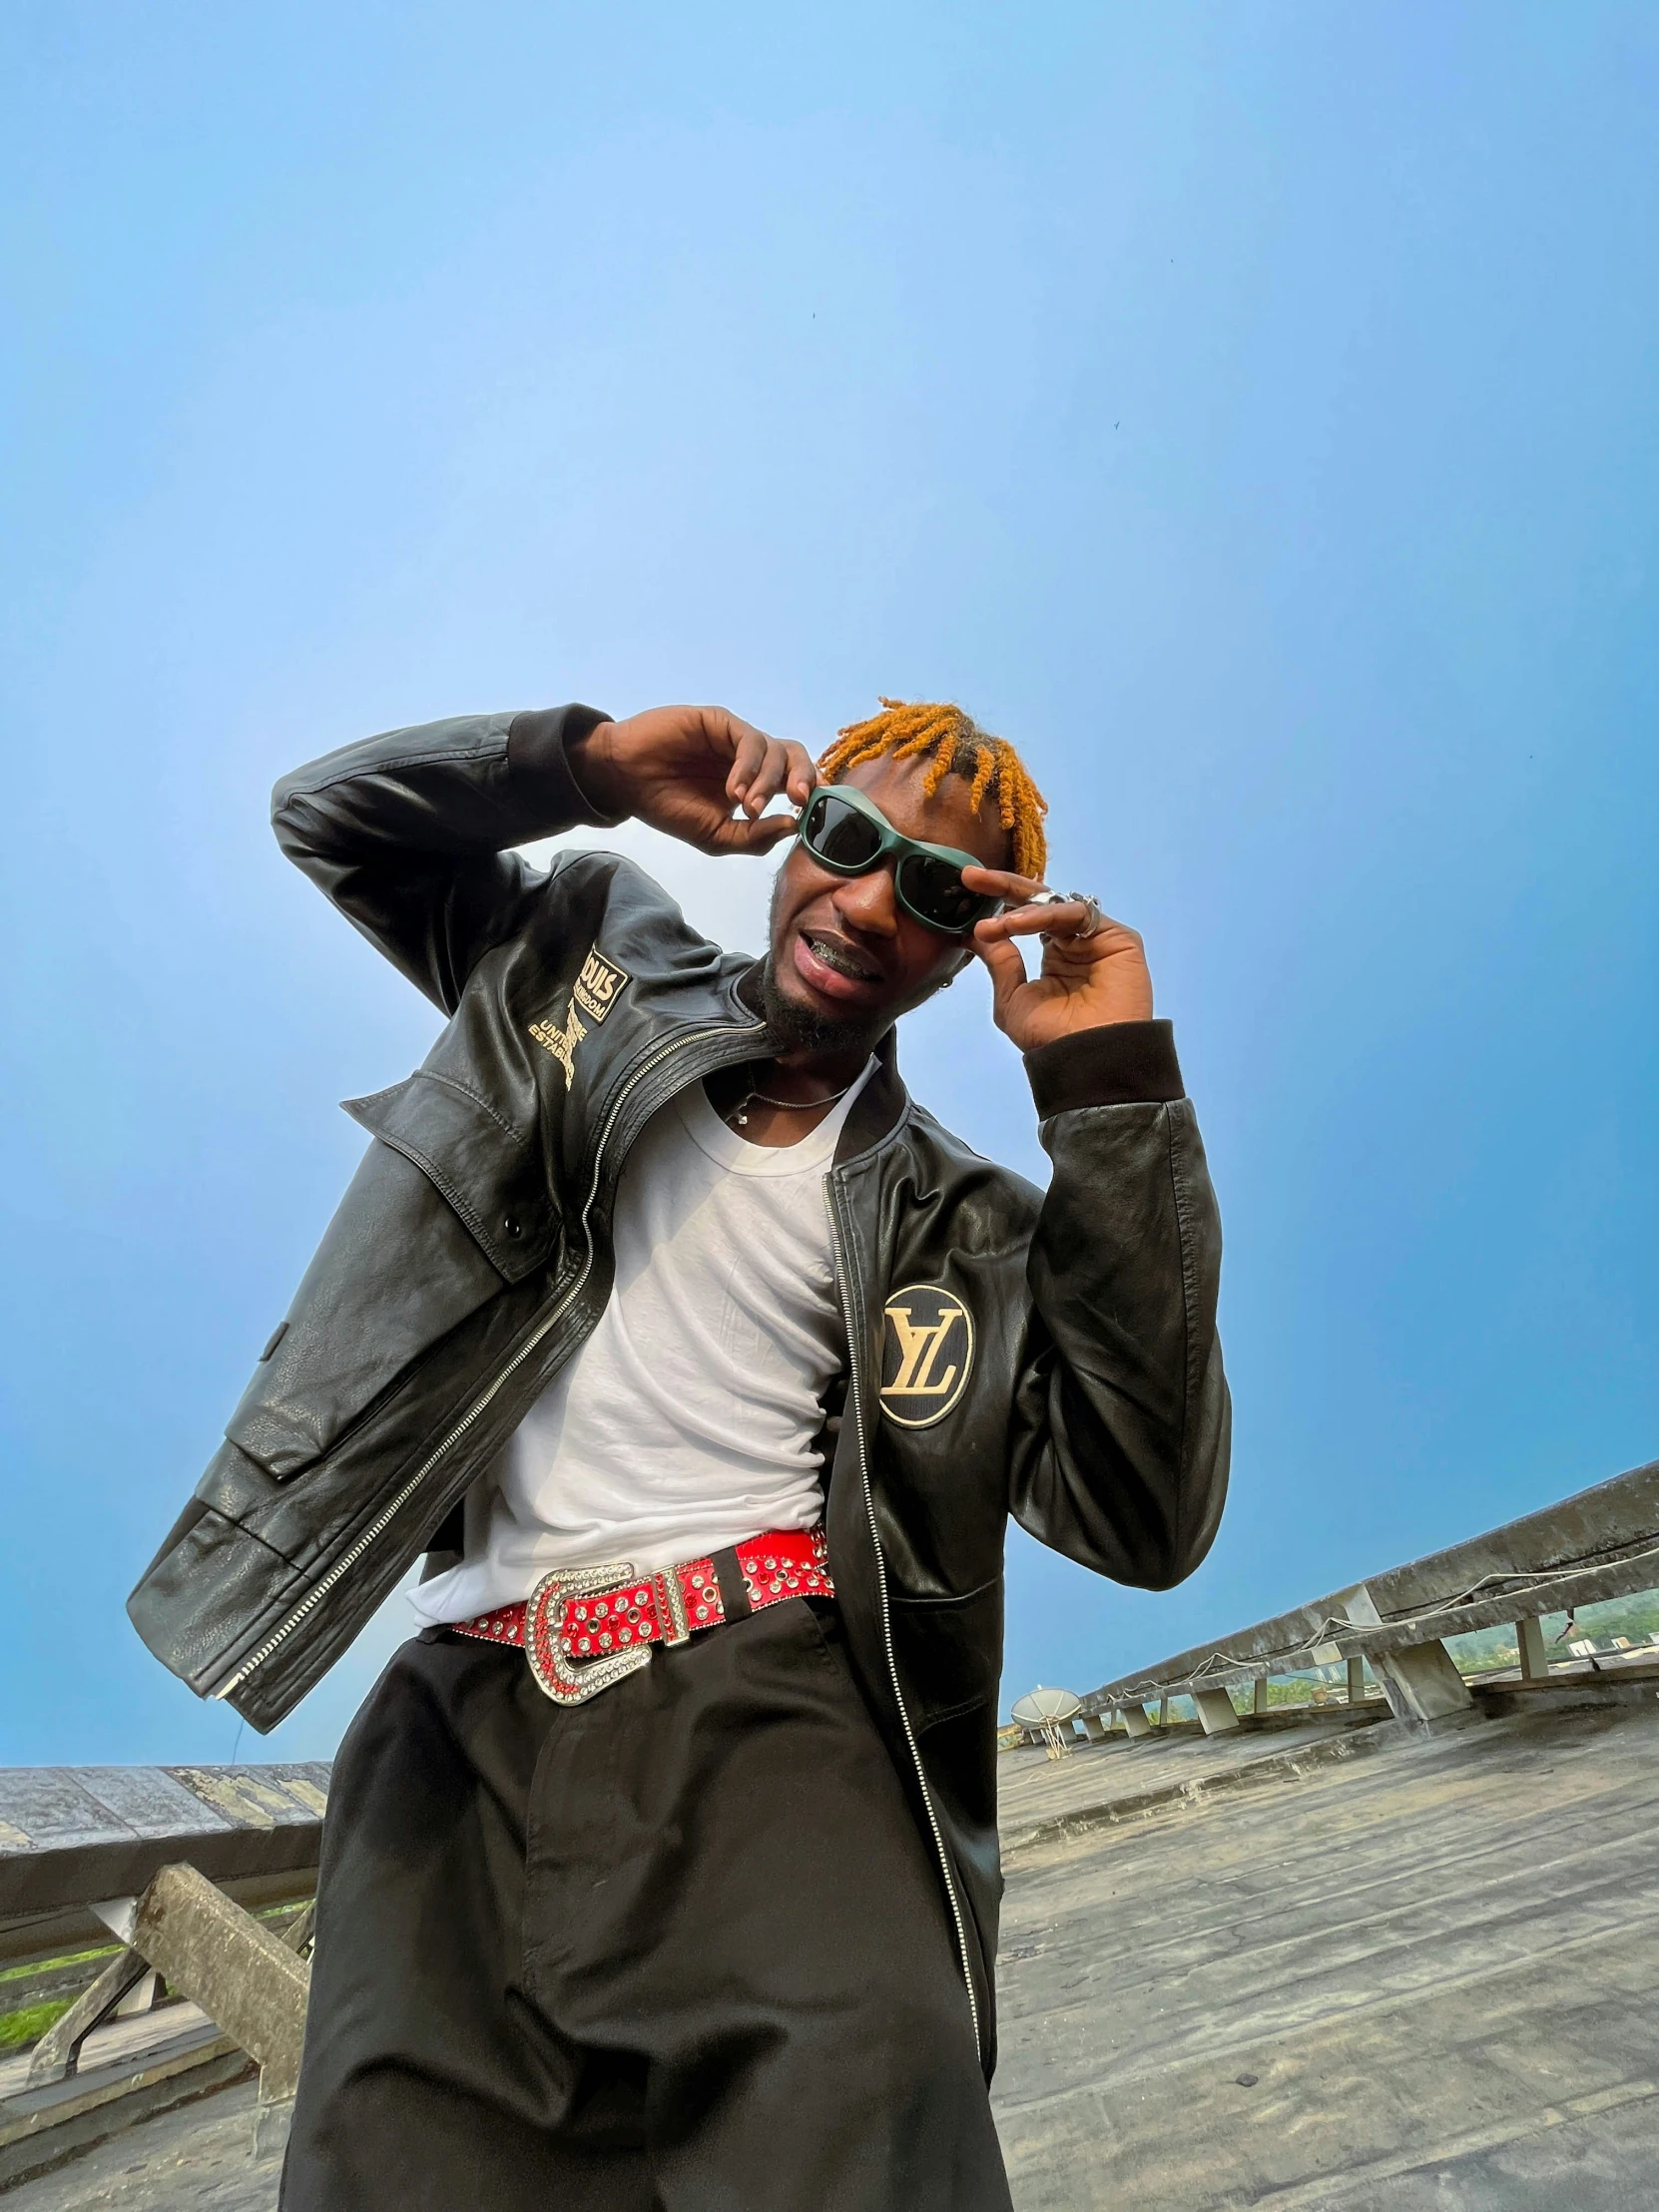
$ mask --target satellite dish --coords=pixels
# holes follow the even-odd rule
[[[1070,1723],[1081,1710],[1081,1701],[1075,1694],[1063,1689],[1039,1686],[1012,1704],[1011,1715],[1014,1721],[1042,1736],[1050,1760],[1069,1755],[1073,1738]]]
[[[1041,1727],[1046,1723],[1065,1723],[1081,1713],[1081,1700],[1069,1690],[1039,1686],[1013,1704],[1010,1718],[1028,1727]]]

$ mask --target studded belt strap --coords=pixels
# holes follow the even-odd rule
[[[649,1662],[652,1644],[683,1644],[694,1633],[799,1596],[833,1596],[823,1526],[810,1530],[765,1533],[720,1553],[655,1572],[637,1573],[630,1562],[557,1570],[545,1576],[528,1599],[449,1626],[463,1636],[524,1647],[538,1684],[555,1703],[579,1704]]]

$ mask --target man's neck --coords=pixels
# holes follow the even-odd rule
[[[832,1112],[863,1071],[870,1055],[868,1044],[798,1052],[717,1071],[705,1079],[704,1092],[716,1113],[749,1142],[768,1148],[791,1147],[806,1138]]]
[[[780,1094],[803,1097],[842,1089],[855,1080],[865,1065],[873,1048],[873,1040],[861,1037],[833,1047],[803,1047],[779,1053],[772,1060],[756,1064],[769,1080],[762,1087],[771,1087],[774,1077]]]

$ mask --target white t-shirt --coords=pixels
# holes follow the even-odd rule
[[[646,1126],[623,1168],[612,1218],[617,1273],[611,1299],[589,1339],[543,1392],[467,1501],[464,1560],[410,1593],[416,1612],[432,1623],[461,1620],[526,1597],[550,1569],[627,1559],[641,1572],[701,1556],[772,1529],[809,1529],[822,1517],[821,1397],[842,1361],[825,1181],[841,1128],[873,1061],[834,1109],[797,1145],[762,1148],[725,1126],[697,1083],[664,1105]]]

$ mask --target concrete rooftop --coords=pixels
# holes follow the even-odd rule
[[[1297,1726],[1091,1745],[1056,1763],[1031,1750],[1003,1756],[1003,1822],[1009,1873],[1000,1970],[1002,2049],[995,2099],[1019,2212],[1212,2212],[1243,2206],[1314,2212],[1649,2212],[1659,2187],[1659,1695],[1634,1680],[1613,1692],[1549,1691],[1425,1735],[1330,1707]],[[188,2202],[206,2212],[274,2212],[276,2168],[248,2165],[251,2083],[150,2121],[14,2192],[19,2212],[144,2212]]]
[[[1552,1691],[1506,1718],[1474,1717],[1423,1737],[1387,1722],[1344,1732],[1339,1719],[1304,1733],[1093,1746],[1053,1765],[1038,1750],[1005,1755],[1004,1826],[1010,1845],[1000,1983],[1002,2050],[995,2100],[1019,2212],[1212,2212],[1251,2205],[1279,2212],[1650,2212],[1659,2184],[1659,1699],[1630,1683],[1623,1702],[1561,1710]],[[1189,1796],[1148,1802],[1167,1786]]]

